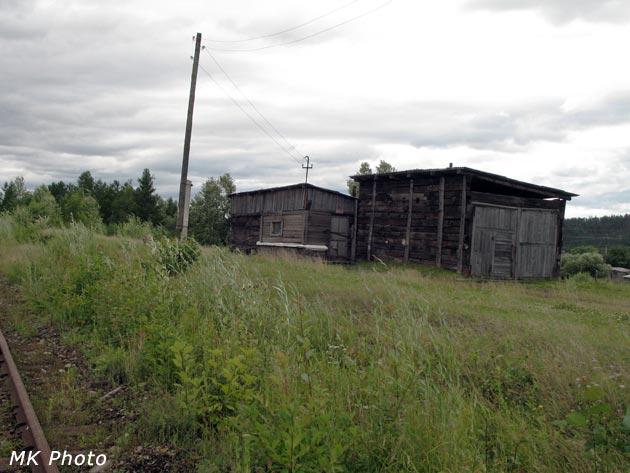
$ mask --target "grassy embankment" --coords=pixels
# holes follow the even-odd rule
[[[532,284],[462,282],[454,274],[413,267],[388,267],[384,265],[334,266],[310,261],[241,256],[218,248],[204,249],[200,259],[183,273],[169,276],[149,245],[135,239],[104,237],[80,227],[53,230],[17,227],[9,216],[0,218],[0,270],[22,287],[29,302],[41,316],[65,332],[67,342],[81,345],[97,374],[125,384],[143,400],[143,413],[128,429],[122,445],[174,443],[190,449],[201,471],[447,471],[624,471],[628,464],[628,371],[630,364],[630,290],[627,286],[582,278]]]

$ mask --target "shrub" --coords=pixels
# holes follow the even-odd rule
[[[589,273],[583,272],[579,272],[579,273],[569,276],[569,280],[575,283],[588,283],[594,281],[594,278]]]
[[[254,350],[243,348],[234,356],[227,356],[222,349],[205,350],[199,360],[195,355],[193,346],[178,339],[172,346],[173,361],[179,381],[176,386],[178,390],[177,403],[181,410],[197,418],[202,424],[213,425],[223,418],[235,415],[245,406],[254,402],[256,398],[256,390],[257,378],[254,373],[255,366],[259,363],[257,354]]]
[[[47,218],[43,218],[33,219],[32,215],[28,208],[24,206],[19,206],[9,215],[7,215],[8,224],[8,228],[14,239],[19,243],[26,243],[40,241],[44,238],[42,231],[50,226]]]
[[[605,263],[602,255],[598,253],[584,253],[580,254],[563,254],[561,261],[561,273],[563,277],[574,275],[580,273],[585,273],[589,274],[593,277],[606,277],[610,272],[610,266]]]
[[[555,421],[554,424],[562,430],[581,431],[586,434],[587,441],[584,447],[588,450],[605,450],[616,448],[625,453],[630,452],[630,408],[626,410],[625,415],[619,415],[605,399],[605,390],[598,385],[589,385],[583,393],[579,409],[568,414],[564,420]]]
[[[61,222],[61,210],[54,197],[46,186],[42,185],[35,190],[27,208],[30,214],[33,219],[45,219],[52,225],[59,225]]]
[[[580,245],[582,246],[577,246],[569,249],[568,248],[567,253],[575,255],[587,253],[599,253],[599,249],[595,246],[591,245]]]
[[[61,205],[62,214],[63,218],[66,223],[81,223],[90,228],[99,229],[102,225],[98,202],[91,196],[85,194],[81,188],[65,195],[62,200]]]
[[[141,239],[152,236],[154,232],[154,228],[150,222],[144,222],[135,216],[131,216],[125,223],[113,224],[111,233],[118,236]]]
[[[170,276],[182,273],[198,259],[200,255],[200,248],[194,239],[188,239],[183,241],[174,239],[162,238],[156,241],[152,239],[150,241],[152,253],[156,256],[157,270],[166,276]]]
[[[607,263],[613,266],[624,267],[630,268],[630,246],[619,245],[610,248],[606,255],[606,263]]]

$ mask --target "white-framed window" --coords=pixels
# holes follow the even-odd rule
[[[270,236],[282,236],[283,230],[283,221],[281,220],[274,220],[270,222]]]

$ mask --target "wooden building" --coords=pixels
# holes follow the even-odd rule
[[[566,201],[576,195],[561,190],[528,183],[464,167],[452,167],[444,169],[422,169],[371,175],[357,175],[352,177],[360,184],[357,222],[356,259],[375,259],[422,262],[456,270],[463,274],[491,278],[545,278],[558,276],[562,239],[562,228]]]
[[[287,186],[230,194],[230,246],[248,253],[254,250],[261,252],[289,251],[312,256],[319,256],[332,261],[353,261],[353,231],[355,224],[357,199],[339,192],[322,188],[309,184],[296,184]]]

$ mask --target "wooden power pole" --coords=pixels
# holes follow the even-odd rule
[[[302,168],[306,170],[305,180],[305,184],[308,184],[308,178],[309,170],[313,168],[313,165],[310,164],[310,158],[309,156],[305,156],[306,164],[305,166],[303,163]]]
[[[306,170],[306,174],[305,178],[303,194],[304,202],[304,209],[306,209],[307,205],[307,190],[308,178],[309,170],[313,168],[313,166],[310,162],[310,157],[305,155],[306,165],[302,164],[302,168]]]
[[[195,96],[196,84],[201,46],[202,33],[197,33],[196,38],[192,72],[185,135],[181,174],[180,186],[178,204],[177,224],[176,228],[183,240],[187,237],[188,225],[188,218],[191,184],[187,177],[188,173],[189,158],[192,128],[193,115]]]

